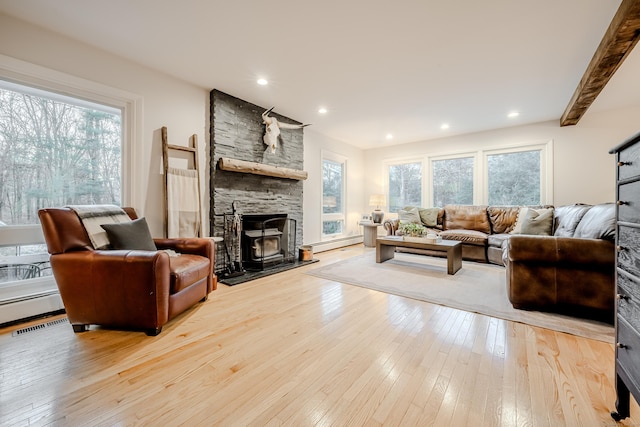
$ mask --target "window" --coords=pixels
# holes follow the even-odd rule
[[[144,199],[141,182],[133,170],[143,157],[142,112],[143,99],[138,95],[26,62],[0,54],[0,89],[4,90],[0,97],[0,148],[0,220],[8,224],[0,226],[0,259],[2,265],[36,264],[25,268],[8,268],[0,276],[0,324],[56,310],[63,307],[48,265],[48,255],[43,242],[41,228],[37,220],[37,209],[50,203],[60,205],[75,203],[103,202],[142,206]],[[17,117],[16,125],[23,128],[11,129],[5,122],[11,117]],[[35,130],[27,119],[44,125],[44,129]],[[82,144],[98,149],[82,153]],[[22,114],[5,114],[21,107]],[[108,119],[108,115],[117,115],[117,119]],[[51,127],[57,127],[56,132],[50,131]],[[65,181],[66,175],[74,178]],[[39,273],[41,277],[29,278]]]
[[[323,158],[322,169],[323,173],[322,188],[322,233],[323,237],[332,237],[343,234],[345,223],[345,199],[344,201],[345,187],[346,160],[340,156],[335,155],[328,153],[323,153]]]
[[[435,159],[431,161],[431,177],[433,200],[433,206],[441,207],[447,204],[473,204],[474,196],[474,171],[475,157],[460,157],[456,158]]]
[[[521,151],[486,154],[486,164],[488,204],[493,205],[536,205],[542,203],[541,194],[541,150],[533,150],[529,151]]]
[[[423,161],[414,160],[402,162],[389,161],[385,163],[387,172],[389,211],[396,212],[406,206],[442,207],[448,204],[528,205],[553,204],[553,140],[541,143],[533,144],[517,144],[507,147],[447,155],[441,155],[425,158],[424,189],[422,184],[423,168]],[[421,200],[427,201],[424,205]]]
[[[389,211],[394,213],[407,206],[421,206],[422,202],[422,162],[415,162],[392,164],[388,165],[388,189]]]
[[[0,86],[0,168],[3,172],[0,178],[0,220],[6,225],[37,224],[37,212],[40,207],[74,204],[121,204],[121,145],[122,135],[120,110],[13,84],[2,82]]]
[[[37,211],[43,207],[76,204],[96,204],[100,203],[121,204],[121,110],[95,104],[16,84],[0,81],[0,199],[0,226],[12,226],[38,224]],[[0,267],[0,283],[37,278],[51,274],[45,245],[15,245],[0,241],[0,255],[4,262]]]

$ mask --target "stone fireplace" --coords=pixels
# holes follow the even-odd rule
[[[248,164],[267,169],[303,171],[303,129],[287,129],[282,131],[277,151],[273,154],[262,140],[264,126],[261,115],[267,108],[252,104],[214,89],[210,94],[211,112],[210,137],[210,235],[224,237],[229,220],[237,218],[241,225],[241,233],[224,243],[238,244],[239,248],[225,248],[216,258],[216,270],[220,271],[224,266],[239,261],[231,258],[241,258],[242,266],[247,269],[264,269],[283,262],[294,261],[299,247],[303,241],[302,219],[303,181],[299,179],[233,170],[224,166],[226,162],[237,164]],[[272,112],[269,116],[274,116],[281,122],[297,124],[300,123]]]

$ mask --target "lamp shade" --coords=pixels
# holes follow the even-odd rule
[[[370,206],[375,206],[377,209],[381,206],[385,206],[386,204],[385,196],[382,194],[374,194],[370,196],[369,203]]]

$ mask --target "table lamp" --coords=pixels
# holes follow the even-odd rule
[[[370,206],[375,206],[375,210],[372,213],[372,218],[374,223],[381,223],[385,214],[380,210],[380,206],[386,205],[385,196],[382,194],[374,194],[370,196],[369,203]]]

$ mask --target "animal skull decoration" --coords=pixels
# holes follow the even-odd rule
[[[298,125],[279,122],[275,117],[270,117],[269,114],[275,107],[271,107],[262,114],[263,123],[266,125],[265,129],[265,133],[263,137],[264,144],[268,146],[271,150],[271,153],[275,153],[277,147],[278,139],[281,133],[279,129],[299,129],[308,126],[309,124]]]

